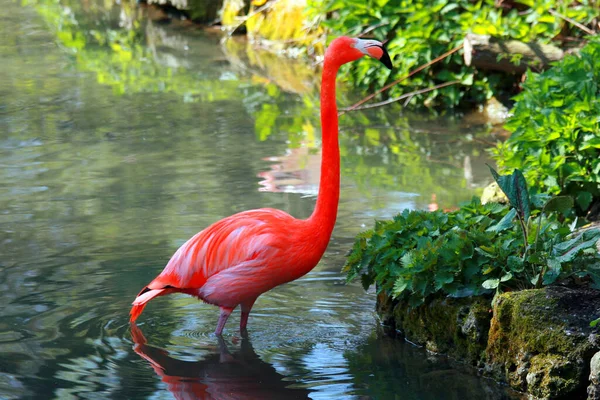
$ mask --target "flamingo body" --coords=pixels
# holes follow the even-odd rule
[[[218,221],[192,237],[177,250],[161,273],[141,292],[133,303],[132,320],[135,320],[147,302],[154,297],[175,292],[181,292],[195,296],[210,304],[231,308],[241,304],[253,303],[258,296],[274,287],[298,278],[310,271],[317,263],[325,249],[327,243],[313,240],[313,235],[306,230],[311,228],[306,220],[299,220],[280,210],[266,208],[242,212]]]
[[[299,278],[315,267],[325,251],[335,223],[339,196],[339,155],[337,110],[335,100],[335,80],[338,69],[343,64],[367,55],[378,59],[391,69],[389,57],[380,43],[375,41],[339,37],[332,42],[325,55],[322,81],[321,102],[321,117],[323,136],[323,150],[319,194],[314,212],[307,220],[299,220],[280,210],[266,208],[241,212],[214,223],[191,238],[176,251],[162,272],[139,293],[133,303],[130,320],[134,322],[142,312],[147,302],[156,297],[178,292],[195,296],[206,302],[220,307],[221,313],[215,334],[220,335],[229,315],[236,306],[241,305],[242,313],[240,329],[245,330],[249,313],[256,299],[263,293],[279,285]]]

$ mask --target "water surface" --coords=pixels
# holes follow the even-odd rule
[[[248,55],[239,43],[220,44],[219,37],[183,24],[175,24],[132,3],[31,1],[2,0],[0,57],[0,301],[0,398],[89,399],[203,398],[460,399],[503,398],[502,389],[463,366],[380,334],[374,310],[375,297],[356,284],[346,285],[340,270],[356,233],[403,209],[449,208],[470,197],[488,180],[483,168],[485,142],[492,140],[459,122],[404,115],[397,109],[345,115],[341,120],[342,191],[338,221],[327,253],[312,273],[259,297],[250,319],[247,339],[236,331],[239,313],[232,314],[221,342],[213,334],[219,310],[181,294],[153,300],[133,329],[128,322],[128,310],[137,292],[161,270],[177,247],[206,225],[238,211],[262,207],[280,208],[299,218],[311,213],[317,192],[320,142],[317,81],[313,66],[278,60],[268,55]],[[340,95],[340,103],[347,105],[357,96]]]

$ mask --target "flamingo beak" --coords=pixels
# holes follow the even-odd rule
[[[382,62],[387,68],[391,70],[393,66],[389,55],[383,44],[375,40],[367,40],[357,39],[355,44],[355,48],[356,48],[365,54]]]
[[[382,54],[380,58],[379,59],[389,70],[393,69],[393,66],[389,55],[386,49],[382,46],[381,48],[382,52]]]

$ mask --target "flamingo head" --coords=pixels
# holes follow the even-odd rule
[[[389,55],[381,42],[374,40],[369,40],[342,36],[333,40],[327,49],[325,56],[325,58],[333,61],[340,65],[356,60],[366,55],[381,61],[387,68],[392,69],[392,64]]]

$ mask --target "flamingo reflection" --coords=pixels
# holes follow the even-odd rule
[[[221,400],[236,399],[307,399],[310,391],[306,389],[289,388],[290,381],[285,381],[283,375],[279,374],[271,364],[263,361],[255,352],[248,338],[242,337],[240,350],[231,355],[222,337],[218,337],[219,352],[207,356],[202,360],[193,362],[175,359],[165,350],[148,345],[145,337],[136,324],[131,323],[131,332],[134,343],[134,351],[143,358],[148,361],[161,380],[166,383],[169,391],[179,400],[202,399],[216,399]]]

